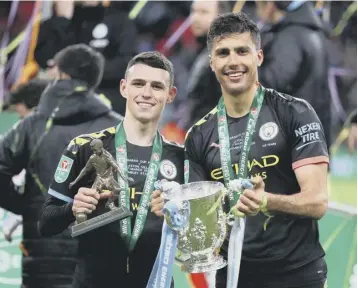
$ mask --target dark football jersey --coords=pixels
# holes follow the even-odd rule
[[[128,255],[127,247],[120,234],[120,223],[117,221],[78,236],[79,240],[79,254],[80,261],[76,271],[74,287],[113,287],[120,285],[134,285],[134,287],[145,287],[155,261],[160,244],[163,218],[151,213],[149,209],[146,222],[142,233],[133,251]],[[91,187],[95,178],[95,172],[90,173],[83,178],[72,189],[68,188],[70,183],[75,179],[86,164],[92,153],[89,143],[93,139],[98,138],[103,141],[104,147],[116,160],[115,145],[115,127],[89,135],[83,135],[76,138],[72,141],[64,152],[49,190],[50,195],[65,202],[72,202],[75,195],[80,187]],[[134,182],[129,182],[130,209],[134,214],[131,222],[133,230],[137,209],[142,193],[152,151],[152,147],[145,147],[137,146],[127,142],[127,158],[128,176],[133,178]],[[183,147],[168,141],[162,137],[163,143],[162,155],[158,175],[158,180],[163,179],[170,181],[175,181],[182,184],[184,180],[184,151]],[[105,200],[101,200],[95,211],[91,214],[90,218],[105,212]],[[129,272],[126,271],[129,262]]]
[[[328,154],[322,126],[314,110],[306,101],[298,99],[267,88],[262,107],[257,121],[247,164],[249,176],[261,176],[265,183],[265,190],[271,193],[288,195],[298,193],[300,189],[294,170],[303,165],[328,162]],[[243,265],[252,265],[258,269],[290,269],[304,264],[323,256],[324,252],[319,243],[317,220],[281,213],[277,213],[268,223],[266,231],[264,229],[264,223],[267,217],[260,212],[258,215],[246,218],[246,225],[242,261]],[[223,182],[223,174],[221,166],[219,140],[217,128],[217,108],[214,108],[211,112],[190,129],[187,135],[185,146],[185,152],[189,165],[189,182],[209,180]],[[248,115],[240,118],[228,118],[230,141],[230,152],[233,172],[238,175],[240,156]],[[227,252],[227,242],[221,247],[224,257]]]

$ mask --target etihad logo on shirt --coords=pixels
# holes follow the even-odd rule
[[[274,155],[267,155],[257,159],[253,159],[248,161],[248,172],[252,172],[250,171],[255,167],[262,169],[269,167],[275,166],[279,163],[280,159],[278,156]],[[222,168],[218,168],[211,171],[211,178],[214,180],[218,180],[223,179],[223,175]],[[231,165],[234,169],[235,174],[238,175],[239,171],[239,165],[238,163]],[[252,176],[260,176],[264,179],[268,178],[267,177],[266,171],[265,171],[260,174],[259,172]]]

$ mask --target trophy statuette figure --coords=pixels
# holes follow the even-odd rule
[[[104,192],[111,192],[111,195],[108,199],[105,206],[109,211],[91,219],[87,220],[87,215],[84,213],[80,213],[76,214],[76,223],[72,228],[72,238],[117,220],[123,219],[132,215],[128,208],[122,206],[117,208],[115,205],[114,200],[123,188],[120,185],[114,178],[114,171],[125,181],[133,181],[133,178],[126,178],[115,160],[110,153],[103,148],[103,142],[99,139],[95,139],[91,141],[90,146],[93,152],[85,166],[75,180],[68,185],[70,189],[81,179],[88,173],[94,169],[96,173],[96,177],[92,187],[94,189],[100,194]]]

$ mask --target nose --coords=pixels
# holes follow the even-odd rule
[[[228,59],[228,63],[229,67],[235,67],[239,65],[240,63],[240,58],[235,51],[231,51],[229,56]]]
[[[152,84],[148,83],[144,86],[143,96],[144,98],[148,98],[152,97],[152,90],[151,85]]]

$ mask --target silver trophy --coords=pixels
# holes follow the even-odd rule
[[[189,215],[189,219],[188,224],[179,230],[178,251],[184,259],[182,269],[188,273],[201,273],[221,269],[227,265],[226,261],[219,254],[219,250],[223,243],[227,232],[226,223],[226,217],[223,211],[223,202],[227,191],[222,183],[216,182],[204,181],[202,182],[195,182],[187,184],[174,186],[172,189],[164,189],[163,193],[165,201],[169,201],[177,203],[178,211],[181,215]],[[171,221],[175,221],[175,215],[172,215],[172,219],[166,219],[168,225],[171,226]]]

